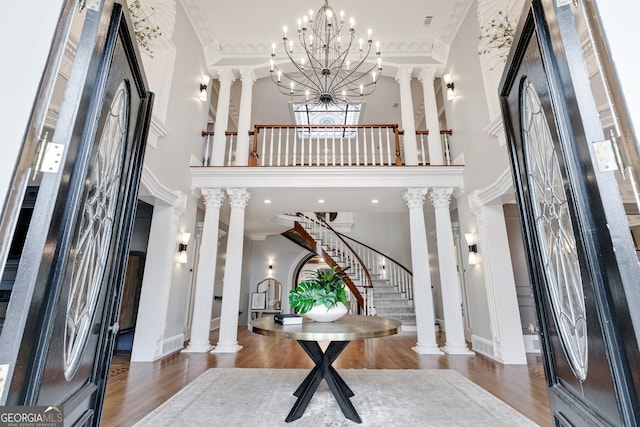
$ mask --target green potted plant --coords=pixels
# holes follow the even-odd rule
[[[338,319],[347,313],[347,307],[348,301],[344,281],[342,277],[343,269],[329,268],[327,269],[319,269],[312,271],[307,279],[299,283],[296,288],[290,291],[289,296],[290,306],[297,312],[305,315],[315,321],[328,322]]]

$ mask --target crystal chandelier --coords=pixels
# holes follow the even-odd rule
[[[286,56],[293,65],[293,71],[287,72],[278,67],[276,44],[273,42],[270,65],[270,74],[273,81],[282,93],[290,96],[293,102],[301,104],[318,104],[324,106],[361,103],[363,97],[372,94],[382,71],[380,55],[379,42],[375,42],[375,62],[366,62],[373,48],[372,33],[369,28],[367,40],[362,39],[356,40],[356,32],[354,19],[350,18],[347,37],[341,38],[340,34],[345,25],[343,11],[338,18],[326,0],[324,4],[314,16],[312,10],[297,23],[298,43],[288,39],[286,25],[283,29],[283,45]]]

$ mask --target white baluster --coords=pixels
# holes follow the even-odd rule
[[[305,152],[304,147],[305,149],[304,129],[302,129],[302,131],[300,141],[300,165],[304,167]],[[294,136],[294,140],[297,138],[298,132],[296,126]],[[295,154],[296,146],[297,146],[294,141],[294,160],[296,158]]]
[[[387,164],[389,165],[393,165],[392,161],[391,160],[391,138],[390,140],[391,129],[389,128],[388,127],[386,131],[387,141],[387,156],[388,160]],[[394,158],[395,160],[395,155]]]
[[[287,128],[286,135],[285,155],[285,160],[284,158],[283,166],[287,166],[289,165],[288,161],[289,157],[289,147],[290,133],[290,129],[292,128]]]
[[[308,149],[309,153],[309,166],[311,166],[313,165],[312,160],[313,140],[311,131],[311,127],[309,127],[309,139],[308,137],[309,145]]]
[[[382,127],[379,127],[378,130],[378,143],[380,148],[379,157],[380,165],[384,165],[384,152],[382,140]]]
[[[335,166],[336,164],[336,148],[335,137],[336,131],[332,132],[332,166]]]
[[[426,156],[424,138],[425,134],[420,134],[421,153],[421,159],[422,165],[426,165]]]
[[[371,150],[371,164],[374,165],[376,164],[375,159],[375,139],[374,128],[372,127],[370,128]]]
[[[355,140],[356,156],[355,160],[356,166],[359,166],[360,165],[359,148],[359,129],[356,130]]]
[[[321,154],[320,147],[320,130],[318,127],[317,131],[316,140],[316,165],[319,166],[320,164],[320,158]]]
[[[297,164],[297,156],[296,158],[297,152],[297,129],[295,126],[293,129],[293,153],[291,165],[296,166]]]
[[[273,127],[271,130],[270,144],[269,149],[269,166],[273,166],[273,160],[274,142],[274,138],[275,130]]]
[[[345,132],[342,132],[339,138],[340,152],[340,166],[344,166],[344,138]]]
[[[263,128],[263,137],[261,157],[261,166],[265,166],[266,156],[265,152],[266,148],[266,138],[267,128]]]
[[[364,163],[362,163],[366,166],[368,163],[368,158],[367,160],[368,155],[367,150],[367,144],[366,127],[364,127],[363,130],[363,145]]]
[[[282,135],[282,127],[280,127],[278,133],[278,145],[276,162],[276,166],[280,166],[281,164],[281,155]]]
[[[443,135],[444,137],[445,157],[447,165],[451,165],[450,144],[449,146],[448,134],[444,133],[446,134]]]
[[[232,134],[229,136],[228,147],[227,166],[232,166],[232,162],[233,142],[233,134]]]

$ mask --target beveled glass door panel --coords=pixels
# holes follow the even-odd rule
[[[587,337],[586,314],[580,267],[572,221],[559,162],[562,155],[556,151],[552,135],[547,124],[540,100],[531,81],[525,80],[521,95],[521,121],[525,161],[528,166],[528,178],[537,237],[547,282],[553,317],[557,326],[561,342],[575,376],[581,382],[585,380],[587,375]]]

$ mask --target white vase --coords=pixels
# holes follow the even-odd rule
[[[347,312],[347,307],[342,303],[338,303],[333,307],[328,309],[325,305],[321,304],[315,306],[304,315],[317,322],[332,322],[344,316]]]

